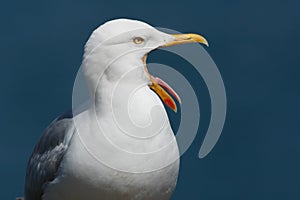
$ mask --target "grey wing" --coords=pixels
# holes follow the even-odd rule
[[[44,132],[39,141],[36,145],[30,158],[28,163],[26,172],[25,189],[25,200],[41,200],[45,186],[50,182],[54,180],[56,176],[59,167],[64,155],[68,148],[69,142],[73,134],[74,126],[72,121],[71,116],[65,115],[67,116],[61,116],[52,122]]]
[[[43,192],[48,183],[54,180],[57,174],[58,169],[63,158],[68,148],[70,141],[75,129],[72,118],[77,115],[87,110],[90,106],[90,101],[88,100],[81,105],[75,109],[67,112],[55,119],[48,127],[44,132],[35,147],[27,165],[25,185],[25,200],[41,200],[42,198]]]

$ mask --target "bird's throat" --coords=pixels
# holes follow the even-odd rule
[[[151,82],[149,85],[149,86],[152,90],[156,92],[156,93],[161,99],[164,103],[164,104],[170,108],[175,112],[177,112],[177,106],[172,96],[180,103],[181,103],[181,100],[178,94],[173,90],[171,86],[170,86],[165,82],[161,79],[157,77],[152,76],[149,72],[147,66],[146,62],[148,54],[145,54],[142,60],[143,61],[144,69],[149,77],[149,78]]]

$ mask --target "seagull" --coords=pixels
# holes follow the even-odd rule
[[[63,114],[55,119],[46,129],[35,146],[27,165],[25,185],[25,200],[166,200],[170,199],[176,185],[179,168],[179,152],[175,136],[171,128],[163,103],[176,112],[177,108],[176,101],[181,103],[180,98],[172,88],[160,78],[152,76],[147,69],[146,62],[148,53],[159,48],[188,43],[201,43],[208,46],[207,40],[203,36],[196,34],[168,34],[160,31],[144,22],[130,19],[114,19],[103,24],[93,31],[85,46],[82,64],[83,71],[87,84],[91,104]]]

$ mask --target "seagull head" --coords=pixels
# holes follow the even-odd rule
[[[168,34],[160,31],[148,24],[137,20],[123,19],[115,19],[105,23],[93,31],[85,46],[85,50],[83,58],[84,73],[88,80],[90,89],[95,90],[96,85],[99,83],[99,77],[105,77],[106,80],[112,81],[117,81],[125,74],[129,71],[135,69],[139,69],[138,73],[133,74],[134,77],[130,77],[132,81],[142,80],[159,96],[166,105],[176,112],[177,108],[176,104],[171,96],[177,99],[180,104],[182,102],[177,94],[169,85],[159,78],[151,75],[148,70],[146,64],[147,55],[152,51],[157,49],[181,44],[194,43],[201,43],[208,46],[207,40],[202,36],[198,34]]]

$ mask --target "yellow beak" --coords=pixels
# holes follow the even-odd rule
[[[174,34],[171,36],[175,37],[175,40],[172,41],[163,45],[162,47],[167,47],[181,44],[194,43],[199,43],[203,44],[207,46],[209,46],[209,45],[206,39],[202,36],[198,34],[193,34],[189,33],[191,34]]]
[[[145,55],[143,59],[144,64],[146,72],[149,74],[152,84],[148,86],[157,93],[157,95],[161,98],[163,102],[175,112],[177,112],[177,106],[175,102],[171,96],[170,97],[169,93],[174,97],[176,98],[179,103],[181,103],[181,100],[179,96],[170,86],[158,78],[151,76],[148,71],[146,67],[146,63],[147,55]],[[174,34],[172,35],[175,39],[174,40],[163,45],[160,47],[167,47],[181,44],[194,43],[200,43],[209,46],[207,41],[203,36],[196,34]]]

